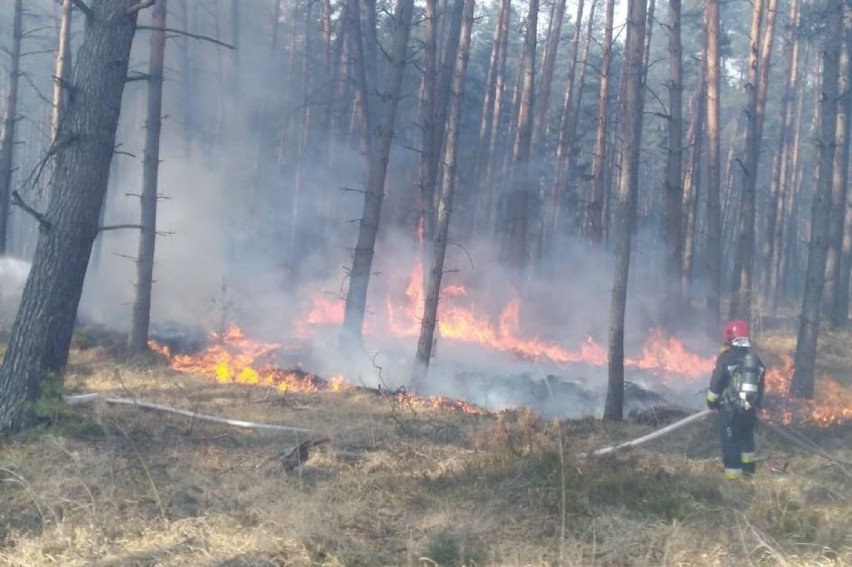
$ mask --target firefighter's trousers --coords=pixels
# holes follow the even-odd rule
[[[755,446],[754,433],[757,421],[756,413],[752,411],[743,411],[732,408],[723,407],[718,414],[722,453],[726,478],[737,478],[745,474],[753,474],[756,468],[755,457]]]

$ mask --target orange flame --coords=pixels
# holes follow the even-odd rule
[[[259,341],[247,338],[239,327],[231,324],[224,333],[211,333],[211,344],[203,351],[195,355],[181,354],[173,355],[168,347],[149,340],[149,348],[169,359],[171,367],[177,371],[193,373],[212,377],[223,383],[237,383],[268,386],[284,391],[316,392],[323,391],[341,391],[351,387],[348,382],[339,376],[326,380],[314,375],[298,370],[284,370],[274,365],[273,355],[282,347],[277,343]]]

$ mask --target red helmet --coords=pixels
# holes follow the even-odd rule
[[[741,320],[735,320],[728,323],[723,332],[723,339],[726,344],[731,344],[734,340],[744,338],[750,338],[750,332],[748,322]]]

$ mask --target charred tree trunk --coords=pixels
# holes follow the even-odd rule
[[[55,60],[54,81],[52,91],[50,128],[51,134],[51,146],[55,143],[59,125],[66,101],[66,92],[65,85],[69,82],[71,67],[71,53],[70,38],[72,14],[72,0],[62,0],[58,44]]]
[[[592,241],[602,244],[604,235],[604,202],[606,178],[605,165],[608,118],[609,84],[611,71],[614,10],[615,0],[606,0],[606,12],[601,73],[595,141],[592,165],[593,189],[588,211],[588,233]]]
[[[680,278],[682,271],[682,215],[684,190],[682,180],[682,91],[681,0],[669,0],[669,98],[668,141],[664,197],[664,241],[666,245],[666,254],[665,271],[668,276],[666,280],[669,284],[668,294],[672,304],[679,310],[682,305]]]
[[[719,26],[720,22],[719,7],[719,0],[707,0],[705,10],[705,54],[707,86],[706,91],[707,98],[705,108],[706,113],[707,151],[708,160],[707,193],[706,289],[707,331],[712,336],[717,336],[720,331],[721,238],[720,205],[719,197],[720,191],[720,81]]]
[[[20,71],[21,45],[23,32],[22,23],[22,0],[15,0],[13,22],[13,35],[10,55],[9,82],[2,128],[0,135],[0,256],[5,255],[7,251],[7,240],[9,209],[11,194],[11,185],[14,157],[15,135],[17,119],[17,102]]]
[[[623,420],[624,380],[624,331],[632,230],[634,222],[638,188],[639,155],[641,140],[642,91],[645,70],[643,66],[647,4],[645,0],[630,0],[628,9],[627,32],[625,47],[625,80],[621,109],[623,125],[621,147],[621,168],[616,196],[613,235],[615,250],[615,262],[609,321],[608,359],[609,363],[607,392],[603,419],[618,421]]]
[[[130,10],[135,0],[95,0],[88,3],[94,15],[87,18],[85,36],[79,51],[71,89],[75,95],[70,99],[58,136],[55,183],[47,210],[40,219],[40,233],[32,264],[0,372],[0,430],[16,430],[33,422],[32,403],[38,399],[44,379],[61,376],[64,371],[90,253],[97,231],[98,217],[106,191],[123,91],[127,76],[130,48],[136,29],[137,10]]]
[[[801,312],[794,363],[794,371],[790,386],[790,394],[802,398],[812,398],[814,393],[815,366],[828,243],[828,227],[831,204],[831,194],[835,148],[835,136],[837,116],[838,82],[840,53],[843,43],[843,0],[829,0],[828,4],[823,61],[822,86],[820,112],[819,158],[817,188],[812,207],[811,231]]]
[[[151,31],[148,79],[146,131],[143,164],[143,177],[142,192],[140,196],[140,235],[138,253],[136,261],[137,276],[135,301],[133,305],[131,326],[127,344],[129,357],[147,351],[150,320],[155,252],[158,180],[160,157],[160,138],[162,119],[162,95],[165,48],[165,34],[167,7],[167,0],[159,0],[153,7],[152,27],[161,29]]]
[[[387,169],[402,81],[408,55],[407,51],[413,8],[413,0],[397,0],[392,23],[392,45],[389,53],[390,63],[381,97],[381,121],[377,127],[367,175],[364,204],[353,261],[345,307],[342,335],[342,343],[347,346],[360,341],[366,306],[366,299],[377,234],[379,227]]]
[[[447,140],[444,156],[445,168],[443,172],[442,190],[437,209],[437,230],[434,244],[431,248],[433,254],[425,289],[424,310],[415,360],[415,368],[411,387],[416,390],[425,381],[431,357],[444,264],[455,186],[455,177],[457,166],[459,135],[462,117],[462,106],[465,84],[465,77],[469,55],[475,4],[475,0],[465,0],[461,39],[458,47],[451,90],[449,116],[447,127]]]

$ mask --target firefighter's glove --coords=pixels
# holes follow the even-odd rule
[[[721,407],[721,403],[720,396],[708,390],[706,400],[706,402],[708,409],[715,410],[719,409]]]

